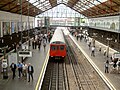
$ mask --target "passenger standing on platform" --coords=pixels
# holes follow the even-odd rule
[[[45,39],[47,44],[47,34],[45,34]]]
[[[91,41],[88,41],[88,46],[90,50],[91,45]]]
[[[105,73],[109,73],[108,69],[109,65],[109,61],[107,60],[105,63]]]
[[[78,33],[76,36],[78,42],[79,35],[78,37]]]
[[[23,75],[25,78],[26,80],[27,78],[27,67],[28,67],[26,63],[24,61],[23,64]]]
[[[44,51],[46,50],[46,43],[45,42],[43,43]]]
[[[100,45],[99,47],[99,51],[101,54],[101,49],[102,49]]]
[[[28,82],[30,82],[30,75],[32,78],[33,81],[33,76],[34,70],[33,66],[29,63],[28,68]]]
[[[106,54],[106,49],[104,49],[104,57]]]
[[[16,68],[16,64],[12,63],[10,66],[11,69],[13,73],[13,75],[12,79],[14,79],[16,75],[15,76]]]
[[[94,56],[95,58],[95,46],[92,46],[91,51],[91,56]]]
[[[116,64],[117,64],[117,70],[119,74],[120,71],[120,60],[119,58]]]
[[[34,38],[32,41],[32,47],[34,50]]]
[[[35,40],[35,50],[37,47],[37,40]]]
[[[41,41],[39,39],[38,44],[38,48],[40,51],[41,45]]]
[[[22,73],[23,65],[19,60],[19,62],[17,66],[19,75],[18,78],[20,78]]]

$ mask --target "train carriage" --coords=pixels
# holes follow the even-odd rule
[[[57,28],[55,31],[53,36],[50,42],[50,57],[59,58],[65,58],[66,54],[66,44],[64,38],[63,33],[61,29]]]

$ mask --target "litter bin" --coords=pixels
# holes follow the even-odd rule
[[[3,59],[5,60],[2,60],[2,64],[3,72],[3,79],[8,79],[8,71],[7,67],[8,67],[7,63],[7,59]]]
[[[7,68],[3,68],[3,79],[8,79],[8,72]]]

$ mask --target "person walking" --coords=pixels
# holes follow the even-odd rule
[[[30,82],[30,75],[33,81],[33,76],[34,70],[33,66],[29,63],[28,68],[28,82]]]
[[[19,63],[17,65],[19,75],[18,78],[20,78],[22,73],[23,65],[19,60]]]
[[[109,61],[107,60],[105,63],[105,73],[109,73],[108,69],[109,65]]]
[[[12,63],[10,66],[11,69],[13,74],[12,77],[13,75],[12,79],[14,79],[16,75],[15,76],[16,68],[16,64]]]

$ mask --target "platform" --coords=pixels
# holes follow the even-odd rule
[[[5,80],[0,77],[0,90],[35,90],[37,85],[41,84],[40,83],[40,80],[39,80],[41,77],[40,78],[41,72],[43,69],[43,65],[45,61],[46,57],[47,53],[48,55],[49,44],[48,42],[46,46],[46,50],[45,52],[42,43],[41,46],[41,50],[35,49],[31,49],[33,53],[33,57],[30,58],[26,58],[25,62],[27,63],[31,63],[33,65],[34,69],[34,73],[33,75],[34,79],[32,82],[32,80],[29,82],[22,77],[23,78],[18,79],[18,72],[16,69],[17,73],[16,71],[16,76],[14,80],[12,79],[12,75],[13,74],[9,73],[9,78]],[[31,46],[30,48],[32,48]]]
[[[115,90],[119,90],[120,88],[120,84],[119,86],[120,82],[120,74],[114,73],[105,73],[104,67],[106,59],[107,61],[107,58],[110,62],[111,61],[109,56],[109,58],[106,57],[108,56],[104,56],[103,52],[105,51],[103,51],[106,47],[106,46],[97,41],[96,40],[95,51],[95,57],[91,56],[91,50],[89,48],[87,44],[84,40],[84,38],[80,43],[80,40],[77,41],[76,37],[72,36],[75,42],[77,42],[77,43],[82,49],[85,53],[83,54],[86,54],[94,63],[98,68],[104,77],[106,77],[107,80],[112,84],[115,89]],[[109,55],[110,57],[115,51],[116,53],[116,51],[110,48]],[[99,50],[99,47],[101,44],[102,50],[100,54]],[[111,69],[108,70],[111,72]]]

